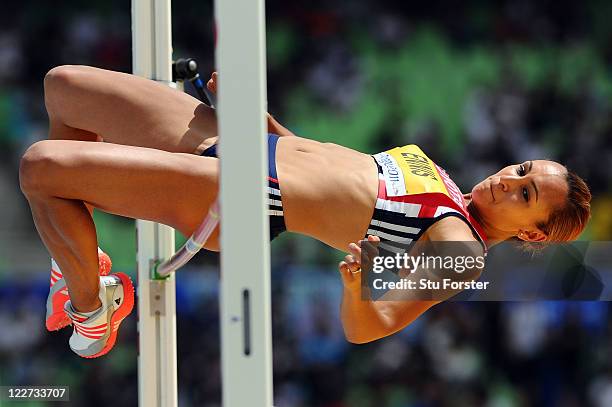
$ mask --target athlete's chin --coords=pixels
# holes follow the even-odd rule
[[[484,181],[483,181],[473,187],[471,194],[472,201],[479,209],[484,207],[488,204],[491,199],[490,196],[487,198],[484,193],[485,191],[484,185]]]

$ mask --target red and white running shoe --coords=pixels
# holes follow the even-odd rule
[[[64,279],[59,267],[52,258],[51,276],[50,281],[50,290],[46,304],[46,317],[45,322],[47,330],[52,331],[56,331],[66,326],[71,324],[71,320],[66,314],[64,310],[64,305],[69,298],[68,290]],[[112,261],[108,255],[98,248],[99,268],[99,275],[104,276],[110,273],[112,266]]]
[[[85,358],[96,358],[104,355],[112,349],[115,343],[120,324],[132,311],[134,304],[134,287],[129,277],[123,273],[115,273],[108,276],[100,277],[100,287],[99,296],[102,306],[91,315],[86,316],[74,310],[69,299],[64,305],[67,314],[72,321],[74,330],[69,342],[70,348],[78,355]]]

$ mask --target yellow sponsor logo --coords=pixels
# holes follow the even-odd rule
[[[443,181],[438,172],[435,165],[422,151],[417,145],[409,145],[408,146],[398,147],[388,151],[386,153],[392,156],[398,163],[402,171],[406,187],[407,195],[427,193],[442,193],[448,196],[448,192]]]

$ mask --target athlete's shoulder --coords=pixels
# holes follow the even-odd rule
[[[427,231],[428,239],[432,241],[448,241],[467,242],[478,241],[473,234],[472,230],[465,221],[457,216],[446,216],[429,227]]]
[[[459,273],[454,273],[449,277],[455,281],[476,281],[480,276],[484,269],[484,259],[486,255],[484,247],[481,243],[474,235],[471,229],[464,220],[455,216],[448,216],[433,224],[427,231],[428,235],[430,250],[439,255],[450,256],[456,258],[468,259],[469,257],[475,261],[465,262],[463,270]],[[442,278],[447,278],[450,276],[445,273],[440,275],[437,271],[433,271],[431,276]],[[449,292],[449,297],[455,294]]]

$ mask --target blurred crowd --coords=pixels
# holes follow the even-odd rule
[[[587,179],[593,193],[593,219],[583,238],[610,241],[612,226],[612,177],[607,167],[612,158],[612,7],[605,2],[468,1],[452,5],[437,1],[421,3],[381,0],[286,2],[267,0],[269,110],[300,136],[334,142],[371,153],[414,142],[449,172],[463,189],[503,166],[531,158],[551,158],[563,162]],[[612,406],[612,319],[606,302],[452,303],[437,305],[402,333],[368,345],[351,345],[344,340],[338,313],[341,284],[334,271],[337,254],[315,243],[288,237],[273,244],[273,290],[275,405],[279,407],[321,406],[326,407],[415,407]],[[62,64],[84,64],[130,72],[131,60],[130,5],[117,0],[88,2],[28,0],[4,4],[0,20],[0,206],[0,364],[0,384],[70,384],[72,405],[136,406],[137,392],[135,316],[123,325],[115,350],[101,360],[83,361],[72,355],[67,345],[68,331],[49,335],[43,330],[44,306],[48,285],[46,270],[20,270],[5,257],[13,230],[27,230],[31,247],[40,246],[17,186],[18,159],[30,143],[46,137],[46,117],[42,94],[42,78],[51,67]],[[195,262],[202,266],[182,271],[177,282],[180,406],[217,406],[220,402],[220,377],[216,255],[203,255]],[[204,76],[214,69],[212,2],[173,1],[173,39],[175,56],[197,58]],[[101,244],[111,255],[127,242],[123,238]],[[27,244],[18,250],[28,254]]]
[[[421,407],[438,406],[461,407],[560,406],[610,406],[612,402],[612,328],[607,302],[470,303],[452,302],[434,307],[407,329],[393,336],[365,345],[352,345],[345,341],[338,316],[341,285],[335,275],[316,267],[285,266],[273,268],[273,328],[275,405],[281,407]],[[43,327],[43,312],[46,288],[44,283],[23,282],[0,286],[0,384],[19,384],[70,385],[71,406],[137,406],[137,341],[135,316],[123,324],[115,349],[106,357],[95,360],[83,360],[72,354],[67,345],[70,329],[48,334]],[[218,307],[218,279],[216,267],[182,270],[177,278],[179,402],[181,406],[211,407],[220,405],[220,361]]]

